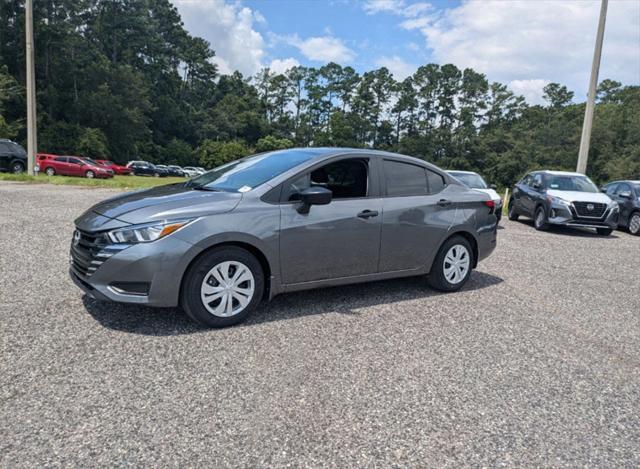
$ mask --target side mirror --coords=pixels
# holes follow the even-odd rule
[[[629,191],[624,191],[619,194],[619,197],[627,199],[631,199],[631,192]]]
[[[540,183],[533,183],[532,187],[537,190],[540,190],[542,186],[541,185]]]
[[[326,205],[330,203],[332,199],[332,191],[323,187],[314,186],[316,187],[310,187],[299,193],[301,203],[297,210],[299,213],[304,214],[309,213],[310,206],[315,205]]]
[[[497,190],[497,186],[494,184],[492,184],[488,187],[493,190]]]
[[[607,194],[605,193],[607,193],[607,189],[606,187],[602,187],[601,189],[600,187],[600,192]]]

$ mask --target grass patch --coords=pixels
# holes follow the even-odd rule
[[[161,178],[137,176],[125,176],[117,175],[109,179],[92,179],[79,177],[61,176],[48,176],[43,174],[36,176],[32,176],[25,174],[20,174],[0,173],[0,181],[13,181],[27,183],[64,185],[105,188],[112,188],[125,190],[130,189],[141,189],[180,182],[184,182],[188,179],[180,177],[171,177]]]

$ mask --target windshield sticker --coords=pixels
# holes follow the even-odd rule
[[[558,189],[559,187],[559,185],[557,184],[550,184],[550,188],[554,189]]]

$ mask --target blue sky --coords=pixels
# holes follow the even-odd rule
[[[361,73],[385,65],[399,80],[410,74],[421,64],[452,62],[461,68],[469,67],[486,74],[489,79],[504,83],[533,103],[540,102],[543,86],[552,81],[563,83],[575,92],[577,100],[585,99],[600,4],[598,0],[451,0],[175,0],[188,31],[208,40],[216,52],[216,61],[222,74],[238,70],[250,76],[264,66],[280,72],[294,65],[320,66],[329,61],[351,66]],[[610,0],[600,77],[616,79],[626,84],[640,84],[640,0]]]

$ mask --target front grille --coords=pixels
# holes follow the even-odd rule
[[[76,230],[72,240],[70,254],[72,267],[77,274],[84,277],[89,277],[110,257],[118,251],[109,249],[103,234],[99,233],[91,233],[79,230]]]
[[[579,217],[596,218],[602,218],[607,210],[607,204],[602,203],[586,202],[573,202],[576,212]]]

